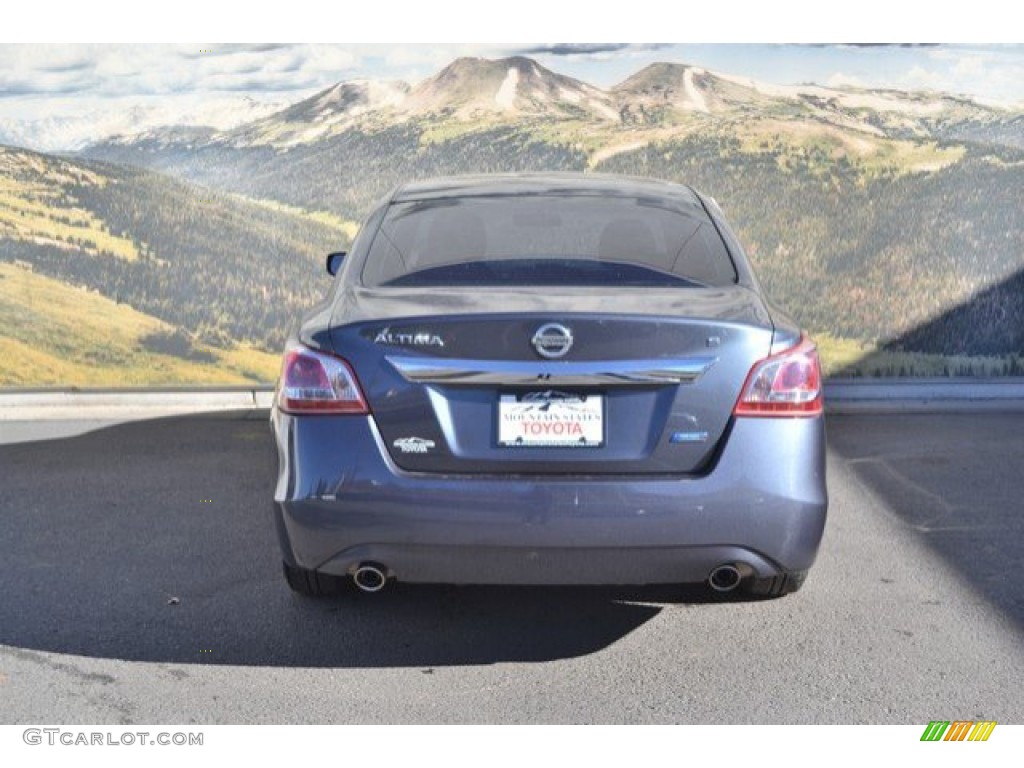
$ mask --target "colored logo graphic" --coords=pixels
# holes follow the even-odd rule
[[[920,741],[987,741],[996,725],[996,721],[930,721],[921,737]]]

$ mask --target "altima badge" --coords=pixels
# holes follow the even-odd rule
[[[395,448],[399,449],[405,454],[425,454],[436,446],[435,442],[431,440],[417,437],[403,437],[395,440],[393,444]]]
[[[550,359],[563,357],[571,348],[573,344],[573,335],[567,327],[556,323],[549,323],[540,327],[533,336],[531,341],[534,348],[540,356]]]
[[[377,333],[374,339],[374,343],[379,344],[413,346],[429,346],[444,347],[444,341],[439,335],[421,331],[407,332],[392,332],[390,327],[385,327]]]

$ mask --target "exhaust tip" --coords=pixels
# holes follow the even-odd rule
[[[729,592],[738,587],[742,579],[742,574],[735,564],[722,564],[713,569],[710,573],[708,579],[709,584],[713,590],[724,593]]]
[[[384,566],[374,563],[361,563],[356,569],[353,575],[353,579],[356,586],[363,592],[374,593],[381,591],[387,583],[387,571]]]

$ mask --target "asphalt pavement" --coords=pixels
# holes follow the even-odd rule
[[[818,562],[801,593],[771,601],[715,600],[702,589],[490,588],[399,585],[383,593],[314,601],[292,595],[283,582],[270,514],[276,457],[263,410],[131,422],[55,439],[53,426],[0,423],[18,442],[0,445],[0,723],[435,723],[439,722],[754,723],[917,723],[961,719],[1024,723],[1024,591],[1020,574],[1024,559],[1024,413],[833,415],[828,420],[830,517]]]

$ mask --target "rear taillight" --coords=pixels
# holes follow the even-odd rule
[[[277,405],[284,412],[295,414],[367,414],[368,409],[354,373],[343,360],[293,344],[286,347],[277,395]]]
[[[814,416],[823,413],[823,395],[821,371],[815,345],[803,335],[796,346],[758,362],[750,372],[734,410],[735,416],[800,417]]]

